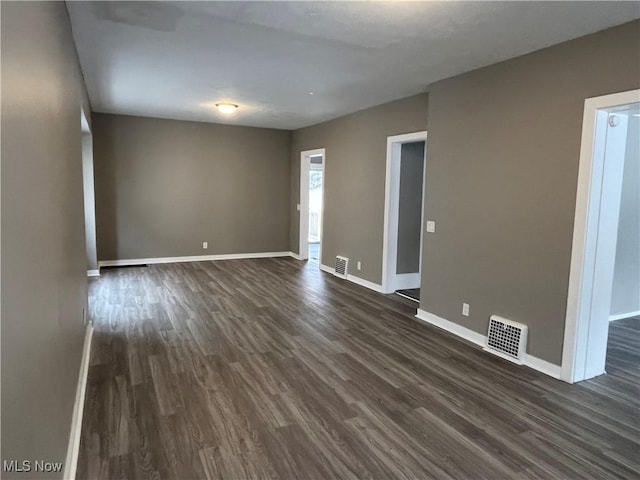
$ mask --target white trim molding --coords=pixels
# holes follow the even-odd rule
[[[331,267],[321,264],[320,265],[320,270],[331,274],[335,275],[335,269]]]
[[[445,319],[424,310],[418,309],[416,314],[416,318],[430,324],[438,327],[481,347],[484,347],[486,343],[486,336],[480,334],[465,327]]]
[[[347,276],[347,280],[359,285],[377,292],[382,294],[382,286],[373,282],[363,279],[354,275],[348,274]]]
[[[402,144],[421,141],[425,141],[425,157],[424,161],[422,209],[424,209],[424,202],[426,171],[427,130],[411,133],[392,136],[387,137],[384,216],[382,268],[382,289],[384,293],[392,293],[398,289],[415,288],[420,287],[420,274],[414,277],[401,279],[396,273],[398,230],[398,215],[400,187],[400,171],[401,149]],[[423,225],[421,225],[420,260],[420,269],[422,264]],[[412,284],[406,282],[409,280],[415,280]],[[424,223],[424,210],[422,219]]]
[[[164,257],[145,258],[133,259],[108,260],[100,261],[99,264],[100,267],[118,266],[126,266],[151,264],[175,263],[225,260],[248,259],[262,258],[285,257],[293,256],[293,252],[284,251],[282,252],[267,252],[255,253],[233,254],[206,255],[198,256]]]
[[[600,330],[607,328],[595,322],[592,326],[591,310],[593,304],[608,305],[606,288],[598,288],[599,284],[606,281],[603,274],[598,277],[600,283],[594,286],[599,234],[601,229],[600,206],[605,171],[604,164],[604,154],[606,146],[605,134],[596,128],[598,123],[607,121],[608,111],[612,111],[621,106],[640,102],[640,90],[629,91],[585,99],[584,106],[572,245],[562,357],[562,379],[567,382],[574,383],[604,372],[604,356],[601,352],[606,352],[606,335],[605,344],[601,345],[603,335],[598,335],[593,331],[590,336],[591,326]],[[597,355],[588,353],[591,347],[596,347]],[[608,216],[609,210],[603,210]],[[598,370],[596,363],[601,364]]]
[[[308,256],[309,213],[309,172],[311,168],[311,157],[322,156],[322,162],[323,181],[322,194],[322,202],[324,207],[324,174],[326,161],[325,148],[302,151],[300,157],[299,208],[299,229],[298,254],[301,260],[306,260]],[[322,244],[323,226],[324,215],[322,215],[320,233],[320,263],[322,255]]]
[[[98,269],[94,269],[96,270],[87,270],[87,276],[90,277],[99,277],[100,275],[100,270]]]
[[[379,293],[383,293],[381,285],[375,283],[361,278],[350,274],[348,274],[346,280],[364,287]],[[326,265],[320,264],[320,270],[335,275],[335,269]]]
[[[440,328],[483,348],[486,346],[486,336],[469,329],[463,326],[440,317],[424,310],[418,308],[416,317],[420,320]],[[526,355],[523,362],[524,365],[559,380],[561,376],[561,367],[550,363],[546,361],[531,355]]]
[[[638,311],[631,312],[619,314],[609,316],[609,321],[615,321],[624,319],[631,318],[638,316],[640,316],[640,310]]]
[[[560,380],[562,375],[562,367],[558,365],[553,364],[542,359],[526,354],[524,361],[524,365],[554,378]]]
[[[93,333],[94,329],[90,322],[86,329],[81,362],[80,367],[76,394],[72,417],[72,421],[66,458],[64,468],[63,478],[66,480],[74,480],[76,476],[77,463],[78,459],[84,406],[85,397]]]

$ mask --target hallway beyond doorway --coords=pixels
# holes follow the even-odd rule
[[[319,263],[320,253],[320,244],[319,242],[317,243],[309,243],[309,260],[315,263]]]

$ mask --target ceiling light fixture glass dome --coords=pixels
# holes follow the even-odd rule
[[[231,114],[233,113],[238,109],[238,105],[229,103],[220,103],[216,104],[216,106],[219,111],[224,114]]]

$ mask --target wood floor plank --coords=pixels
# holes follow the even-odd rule
[[[319,271],[316,264],[275,257],[267,259],[187,263],[104,270],[100,278],[91,280],[89,314],[95,326],[77,474],[78,479],[207,479],[211,480],[370,479],[595,479],[640,478],[640,318],[611,322],[606,375],[572,386],[492,356],[450,334],[416,321],[414,304],[402,298],[380,294]]]

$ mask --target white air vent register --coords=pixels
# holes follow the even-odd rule
[[[348,263],[349,259],[345,257],[341,256],[336,256],[335,269],[335,275],[342,278],[347,278],[348,267]]]
[[[498,316],[492,315],[490,319],[485,350],[511,361],[519,364],[523,364],[525,359],[528,328],[526,325],[509,320]]]

